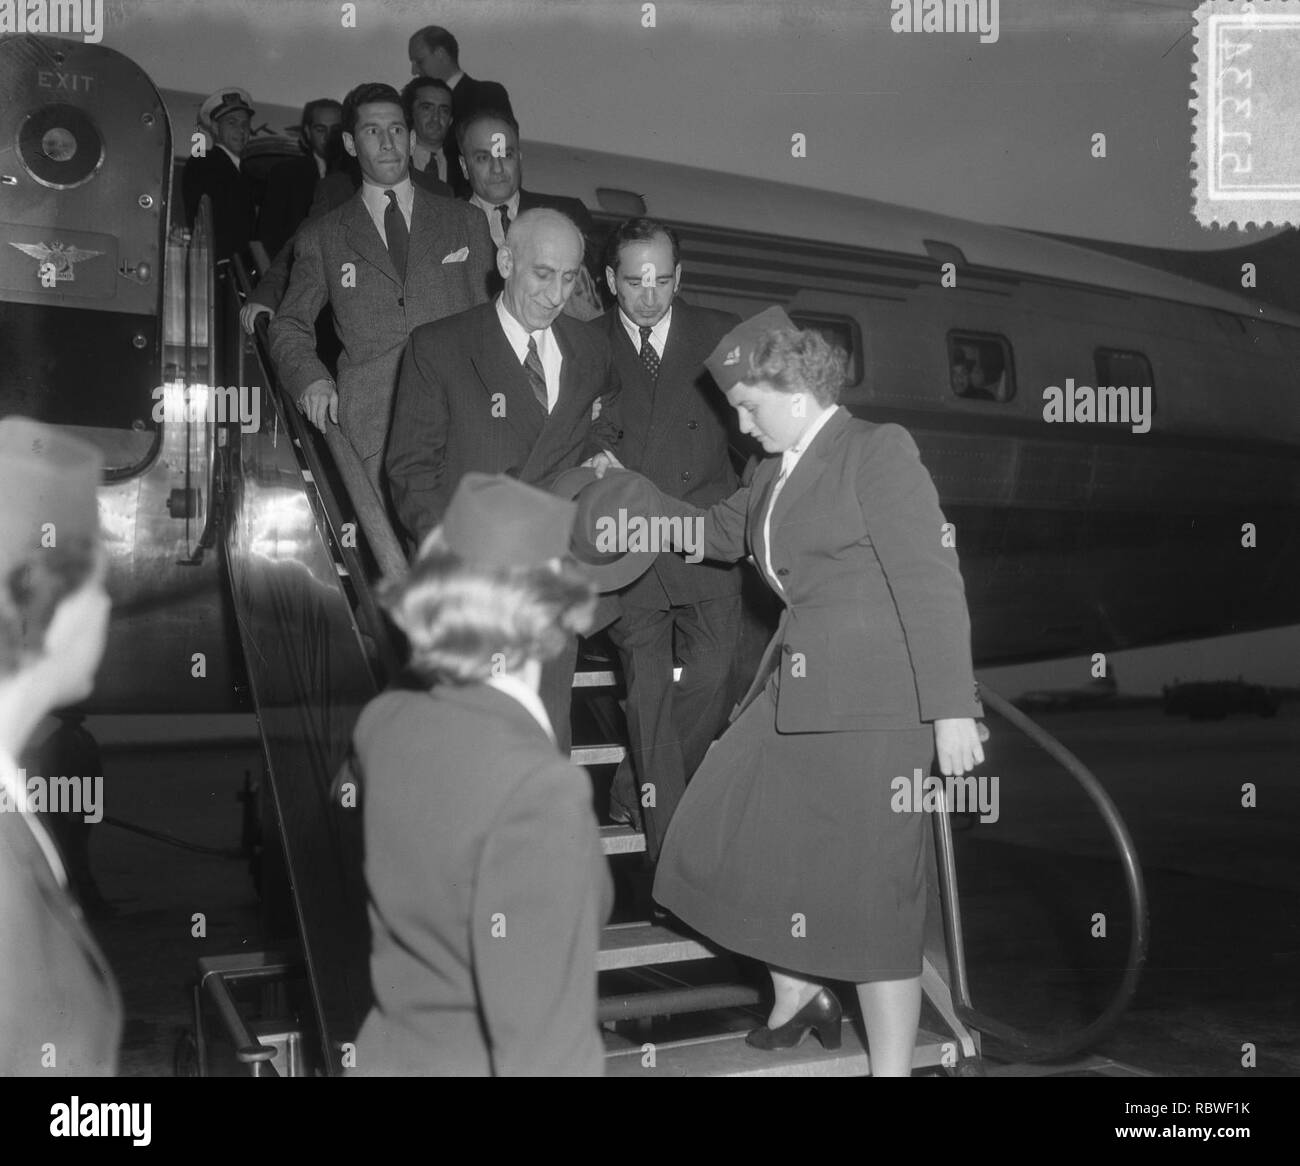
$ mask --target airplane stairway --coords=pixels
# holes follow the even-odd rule
[[[297,938],[278,950],[201,959],[193,995],[198,1075],[208,1073],[215,1032],[252,1076],[337,1074],[353,1066],[351,1043],[370,1004],[364,878],[349,737],[363,705],[400,673],[395,647],[371,592],[370,580],[404,568],[405,558],[351,449],[336,429],[323,441],[283,396],[270,368],[263,318],[254,337],[231,353],[243,384],[262,383],[263,423],[257,433],[227,435],[225,557],[266,758],[268,836],[281,844]],[[845,1018],[841,1049],[826,1052],[812,1036],[794,1051],[762,1052],[743,1043],[746,1031],[763,1020],[760,990],[734,975],[733,958],[662,922],[631,918],[604,928],[598,964],[602,986],[598,1012],[607,1044],[607,1073],[616,1076],[756,1075],[861,1076],[870,1069],[855,1021]],[[923,1016],[913,1069],[942,1068],[957,1075],[980,1074],[979,1028],[1030,1049],[1031,1040],[972,1011],[966,980],[949,814],[935,813],[930,868]],[[602,827],[602,847],[612,863],[640,863],[646,840],[630,827]],[[1145,948],[1145,909],[1138,876],[1132,958],[1120,1010],[1131,993]],[[613,670],[596,666],[575,675],[575,702],[618,684]],[[624,757],[620,744],[584,744],[572,751],[576,765],[610,766]],[[1128,866],[1137,869],[1126,834],[1118,835]],[[243,296],[250,290],[247,273],[235,264]]]

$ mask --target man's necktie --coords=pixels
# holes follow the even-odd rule
[[[509,209],[507,204],[502,204],[495,207],[500,219],[503,240],[505,239],[510,224]]]
[[[409,245],[409,233],[404,216],[398,204],[396,192],[390,189],[385,192],[390,203],[384,212],[384,220],[387,248],[401,282],[405,282],[407,256]]]
[[[530,335],[528,345],[528,351],[524,361],[524,365],[534,395],[544,413],[549,413],[546,381],[536,342],[535,336]]]
[[[652,327],[644,326],[639,326],[641,344],[639,356],[642,364],[652,381],[657,381],[660,364],[660,358],[650,339]]]

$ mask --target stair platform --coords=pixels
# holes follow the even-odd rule
[[[646,922],[632,922],[607,926],[602,930],[597,965],[599,972],[714,958],[718,955],[717,950],[695,939],[686,937],[671,929]]]
[[[625,1047],[606,1047],[606,1077],[692,1077],[715,1076],[752,1077],[857,1077],[869,1075],[869,1060],[852,1019],[842,1023],[842,1047],[832,1052],[825,1051],[811,1032],[798,1048],[774,1052],[753,1049],[746,1044],[744,1031],[664,1043],[644,1042],[653,1045],[654,1064],[650,1068],[644,1063],[650,1055],[643,1044],[629,1044]],[[918,1033],[913,1069],[937,1066],[955,1055],[955,1041],[923,1030]]]

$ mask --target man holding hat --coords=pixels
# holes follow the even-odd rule
[[[68,875],[57,848],[39,819],[27,809],[28,777],[15,763],[32,731],[47,714],[88,697],[107,637],[110,603],[103,584],[104,566],[98,543],[98,488],[103,460],[97,449],[54,428],[12,415],[0,421],[0,490],[6,501],[0,512],[0,1077],[112,1075],[116,1069],[123,1009],[115,981],[68,888]]]
[[[242,88],[228,87],[209,96],[200,107],[199,124],[212,140],[205,154],[194,154],[187,160],[182,177],[182,190],[188,227],[193,229],[201,197],[208,194],[212,205],[215,257],[218,263],[226,262],[253,238],[257,212],[253,186],[243,172],[241,158],[249,140],[251,119],[254,112],[247,93]]]

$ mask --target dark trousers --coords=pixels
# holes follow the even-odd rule
[[[736,699],[735,666],[742,611],[741,596],[731,595],[661,610],[626,607],[608,632],[619,654],[626,682],[630,756],[615,775],[610,806],[639,816],[645,829],[648,859],[657,860],[668,825],[691,777],[717,734],[723,728]],[[673,684],[674,664],[682,665],[682,680]]]
[[[577,660],[578,642],[576,636],[570,636],[559,656],[543,664],[540,678],[539,695],[550,719],[556,736],[557,747],[567,759],[572,745],[572,732],[571,715],[573,678]]]

